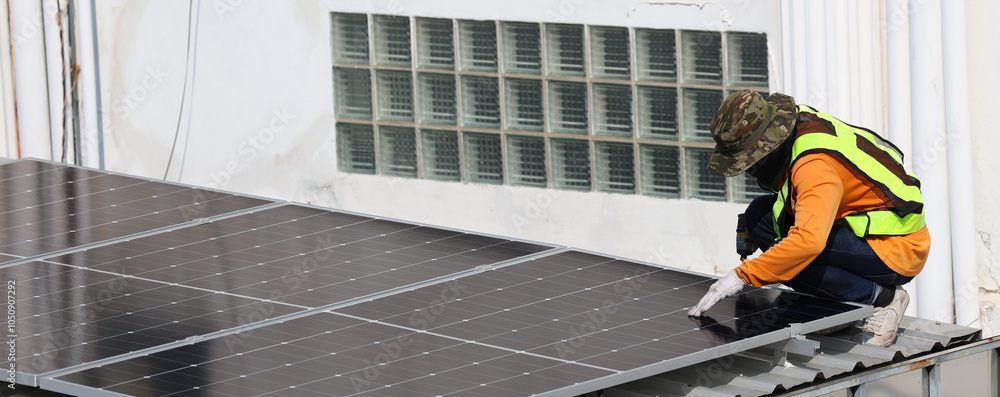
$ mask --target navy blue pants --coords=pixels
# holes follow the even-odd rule
[[[821,254],[792,279],[783,283],[797,291],[835,300],[848,301],[864,304],[872,304],[883,288],[889,288],[909,282],[913,278],[900,275],[885,265],[864,239],[856,236],[850,228],[834,226],[829,236],[825,247]],[[776,243],[772,217],[772,207],[776,198],[774,193],[755,198],[746,209],[744,217],[750,236],[764,252]]]

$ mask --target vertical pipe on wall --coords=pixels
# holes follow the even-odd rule
[[[828,12],[833,18],[834,23],[828,28],[828,43],[833,50],[828,66],[833,69],[833,73],[829,73],[828,84],[834,94],[831,110],[841,118],[855,124],[859,122],[858,115],[853,113],[851,107],[852,99],[857,87],[851,84],[851,70],[850,63],[852,50],[849,44],[850,35],[848,30],[850,25],[850,20],[847,14],[849,5],[843,1],[827,1]]]
[[[870,65],[870,53],[863,50],[872,45],[866,32],[861,32],[861,26],[865,26],[863,21],[866,16],[870,18],[869,13],[861,11],[857,0],[848,0],[847,5],[847,25],[848,49],[855,49],[848,52],[847,66],[849,70],[849,81],[852,91],[852,95],[849,102],[851,113],[864,125],[870,122],[864,115],[865,101],[871,100],[869,93],[874,88],[861,83],[866,76],[861,75],[869,70],[861,65]]]
[[[979,328],[980,318],[979,292],[974,204],[972,154],[970,138],[970,125],[967,51],[965,1],[951,2],[942,9],[942,28],[945,107],[947,134],[947,147],[952,254],[954,282],[956,324]]]
[[[49,116],[51,129],[50,143],[51,149],[51,159],[59,160],[63,151],[62,146],[63,122],[62,113],[64,96],[63,91],[63,63],[60,29],[58,0],[42,0],[42,18],[48,87]]]
[[[948,192],[949,188],[945,131],[945,113],[943,64],[941,4],[940,0],[911,0],[908,8],[910,17],[911,73],[912,138],[914,170],[921,179],[925,215],[933,246],[930,251],[926,265],[916,279],[919,289],[919,302],[918,315],[923,318],[949,322],[954,322],[954,293],[952,279],[950,216]]]
[[[830,112],[830,99],[833,93],[832,88],[827,85],[827,60],[826,27],[825,18],[820,16],[825,15],[825,2],[812,1],[803,4],[808,19],[805,20],[807,33],[806,38],[810,44],[805,53],[807,57],[806,66],[808,73],[807,84],[805,88],[806,96],[802,98],[796,98],[798,103],[808,104],[821,111]]]
[[[79,87],[81,107],[82,133],[80,137],[83,165],[96,168],[104,169],[102,116],[100,112],[101,102],[99,79],[99,66],[97,54],[97,36],[94,9],[94,0],[82,0],[76,2],[77,42],[79,57],[78,61],[81,69]]]
[[[2,118],[0,125],[4,132],[0,140],[0,156],[10,158],[16,158],[18,153],[16,114],[14,103],[14,79],[12,71],[11,42],[11,34],[8,2],[4,2],[0,7],[0,95],[2,95],[0,114]]]
[[[794,76],[792,52],[794,39],[791,35],[792,29],[791,11],[790,0],[781,0],[780,12],[781,34],[781,65],[780,86],[775,87],[771,87],[771,92],[781,92],[788,95],[792,95],[791,89],[794,85]]]
[[[789,33],[792,41],[792,51],[787,55],[791,57],[792,61],[792,66],[791,71],[793,78],[793,84],[788,88],[787,94],[795,98],[797,103],[807,103],[808,89],[808,81],[807,48],[806,44],[807,40],[806,30],[805,26],[806,22],[806,8],[804,2],[800,1],[791,1],[789,6],[792,17],[790,24],[792,29]]]
[[[885,62],[882,30],[883,22],[880,2],[860,1],[856,13],[859,44],[856,51],[860,62],[859,90],[860,94],[855,100],[859,102],[859,125],[869,128],[885,136],[888,129],[885,123],[883,94],[885,81],[881,78],[885,72],[883,68]]]
[[[904,154],[904,162],[908,170],[912,168],[913,151],[911,142],[910,81],[909,36],[909,17],[907,13],[907,0],[887,0],[885,7],[886,30],[887,108],[888,137]],[[920,293],[917,289],[917,283],[911,283],[906,287],[911,294],[911,304],[907,311],[908,315],[916,315],[919,304]]]
[[[12,38],[11,44],[14,74],[17,123],[17,132],[19,144],[19,157],[31,157],[51,159],[51,136],[45,54],[45,45],[43,33],[41,0],[9,1]]]

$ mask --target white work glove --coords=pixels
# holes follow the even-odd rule
[[[689,316],[699,316],[721,300],[725,298],[739,293],[743,288],[745,284],[734,271],[730,271],[725,276],[714,283],[709,290],[696,305],[689,310]]]

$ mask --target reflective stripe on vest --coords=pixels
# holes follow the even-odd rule
[[[837,224],[846,224],[859,238],[871,235],[904,235],[918,231],[924,227],[924,218],[922,212],[922,198],[919,187],[919,182],[913,174],[903,172],[901,154],[889,143],[869,131],[848,125],[825,113],[820,113],[805,105],[800,105],[798,110],[818,117],[833,126],[835,135],[823,133],[813,133],[803,134],[794,138],[791,165],[802,156],[813,153],[827,153],[838,158],[853,171],[872,182],[887,201],[886,208],[851,214],[837,220]],[[774,229],[778,240],[782,237],[779,219],[789,201],[790,177],[789,173],[772,208]],[[872,155],[887,155],[895,164],[890,163],[884,156],[881,161]],[[903,180],[899,175],[903,175],[909,180]]]

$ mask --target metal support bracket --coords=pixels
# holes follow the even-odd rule
[[[777,342],[753,349],[755,353],[771,357],[772,364],[778,366],[785,366],[787,362],[788,353],[806,357],[814,357],[820,346],[820,342],[808,339],[801,333],[801,323],[790,324],[791,334],[789,339],[783,341]]]

